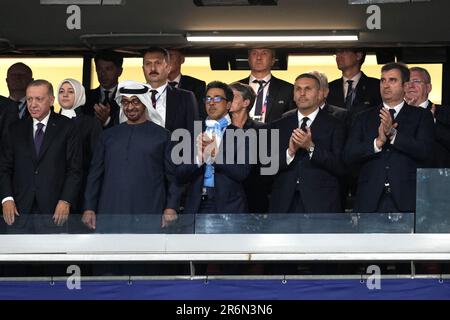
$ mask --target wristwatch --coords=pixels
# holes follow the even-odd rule
[[[388,138],[391,138],[397,134],[397,130],[396,129],[392,127],[390,130],[388,136],[387,134]]]
[[[313,143],[308,149],[308,153],[312,154],[314,152],[315,146]]]

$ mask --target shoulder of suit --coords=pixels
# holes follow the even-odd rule
[[[361,71],[361,76],[360,81],[369,83],[370,84],[375,84],[379,85],[380,79],[372,77],[369,77],[362,72]]]
[[[272,75],[271,78],[270,82],[271,84],[273,83],[281,87],[287,87],[291,89],[293,86],[293,84],[286,81],[278,78]]]
[[[192,77],[192,76],[182,74],[181,79],[186,80],[192,83],[196,83],[198,85],[206,85],[205,81],[202,80],[197,78]]]
[[[342,85],[343,78],[342,77],[337,79],[336,79],[330,82],[329,83],[329,87],[339,86],[343,86]]]

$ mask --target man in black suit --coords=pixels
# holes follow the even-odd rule
[[[198,112],[201,120],[204,121],[207,116],[206,110],[204,107],[204,100],[206,85],[205,81],[189,76],[181,74],[181,65],[185,62],[185,58],[182,52],[179,50],[170,49],[172,50],[168,50],[171,68],[168,76],[169,84],[174,87],[186,90],[193,92],[197,100]]]
[[[11,125],[7,137],[4,150],[0,157],[0,197],[2,201],[3,217],[6,223],[12,227],[11,231],[28,232],[56,232],[61,231],[56,226],[62,226],[67,219],[70,211],[71,204],[76,202],[80,191],[82,175],[81,162],[81,147],[75,129],[74,122],[63,116],[50,112],[54,99],[52,84],[45,80],[35,80],[29,84],[26,92],[27,100],[27,105],[31,118],[18,121]],[[41,215],[53,215],[51,219]]]
[[[319,213],[342,212],[339,178],[345,172],[341,155],[345,140],[345,129],[343,123],[319,108],[321,103],[320,82],[317,77],[308,73],[298,75],[294,85],[294,100],[298,109],[288,112],[286,116],[272,124],[272,129],[279,130],[279,154],[280,168],[273,183],[270,207],[270,213]]]
[[[250,112],[250,117],[258,121],[269,123],[281,118],[284,113],[296,107],[293,101],[293,88],[292,84],[277,78],[271,74],[271,69],[275,62],[275,52],[273,49],[261,48],[249,49],[248,56],[248,61],[251,71],[250,76],[244,79],[238,81],[242,83],[248,84],[253,88],[257,95],[254,105]]]
[[[342,77],[333,81],[329,84],[330,91],[327,99],[328,103],[334,105],[345,108],[350,112],[350,120],[353,120],[356,114],[369,108],[377,106],[381,104],[381,99],[379,87],[379,80],[367,76],[361,71],[361,67],[365,60],[366,52],[360,49],[353,49],[340,49],[336,51],[336,61],[338,69],[342,71]]]
[[[167,50],[159,47],[153,47],[145,50],[143,58],[143,70],[146,81],[151,87],[150,93],[153,107],[158,112],[159,116],[157,119],[153,118],[150,120],[156,123],[172,132],[177,129],[183,128],[193,132],[194,125],[194,121],[199,119],[197,103],[194,95],[192,92],[174,87],[168,85],[168,77],[170,70],[170,58]]]
[[[233,139],[234,131],[238,128],[232,124],[228,114],[233,100],[233,91],[227,84],[217,81],[207,84],[206,105],[208,116],[207,120],[203,123],[203,131],[193,141],[192,146],[197,150],[189,163],[183,163],[176,167],[176,175],[179,182],[189,184],[184,212],[189,214],[200,213],[245,213],[248,209],[243,183],[250,173],[251,167],[248,162],[242,163],[238,162],[238,155],[248,155],[248,146],[244,143],[230,143],[227,139]],[[234,149],[229,151],[230,145]],[[229,155],[232,151],[232,159]]]
[[[354,212],[415,212],[416,184],[416,168],[429,164],[433,154],[434,131],[432,114],[426,110],[410,106],[404,102],[406,84],[409,80],[410,72],[405,65],[398,63],[389,63],[382,67],[380,87],[383,104],[377,108],[373,108],[357,116],[352,127],[345,149],[345,161],[350,165],[358,163],[362,165],[359,177]]]
[[[10,66],[7,71],[7,76],[6,80],[9,92],[9,99],[15,102],[18,115],[20,119],[29,117],[26,101],[26,90],[28,85],[33,79],[32,69],[27,65],[21,62],[19,62]]]
[[[448,115],[450,114],[450,110],[449,106],[436,105],[429,100],[429,95],[432,89],[431,78],[430,74],[426,69],[419,67],[412,67],[410,70],[410,81],[407,83],[405,96],[405,100],[409,105],[423,108],[430,111],[434,115],[435,132],[434,157],[432,167],[439,168],[450,168],[450,124]]]
[[[100,86],[95,89],[87,90],[86,98],[86,102],[82,109],[84,113],[98,119],[105,130],[119,123],[119,114],[120,108],[114,99],[115,99],[119,77],[121,76],[123,69],[123,57],[114,52],[103,51],[96,54],[94,58],[97,76]]]

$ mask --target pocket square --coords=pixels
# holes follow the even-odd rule
[[[276,103],[280,104],[284,104],[285,103],[284,100],[280,100]]]

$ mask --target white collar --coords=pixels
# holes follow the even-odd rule
[[[45,118],[40,121],[37,119],[33,118],[33,126],[35,126],[39,123],[45,124],[43,125],[46,127],[47,127],[47,123],[48,123],[51,112],[50,110],[49,112]]]
[[[165,90],[168,84],[167,82],[161,86],[157,88],[154,88],[149,85],[150,87],[152,91],[153,90],[156,90],[158,93],[159,94],[163,93]]]
[[[181,73],[179,74],[178,75],[178,76],[172,80],[169,80],[169,82],[177,82],[178,86],[181,80],[181,75],[182,77]]]
[[[419,103],[419,107],[421,107],[425,109],[427,108],[429,103],[428,99],[426,100],[420,104]]]
[[[358,83],[362,75],[361,71],[358,73],[350,79],[343,76],[344,83],[347,83],[347,80],[351,80],[353,81],[353,85],[354,87],[356,83]]]
[[[249,79],[249,83],[253,83],[254,80],[263,80],[267,83],[271,80],[271,76],[272,76],[270,72],[267,76],[261,79],[258,79],[256,78],[252,75],[250,75]]]
[[[108,91],[110,95],[114,93],[115,91],[116,93],[117,87],[119,85],[117,85],[115,86],[110,89],[106,89],[100,86],[101,92],[104,93],[106,91]]]
[[[298,109],[297,115],[298,113],[298,119],[299,123],[301,122],[304,117],[308,117],[309,121],[310,121],[310,125],[309,125],[310,127],[312,123],[315,119],[320,110],[320,108],[317,108],[315,111],[310,114],[306,116],[304,116]]]
[[[324,108],[326,103],[324,102],[318,107],[321,109],[323,109]]]
[[[383,104],[384,108],[389,109],[395,109],[396,113],[395,114],[395,118],[398,115],[404,105],[405,102],[403,100],[401,103],[393,107],[388,106],[388,105],[383,102]]]

